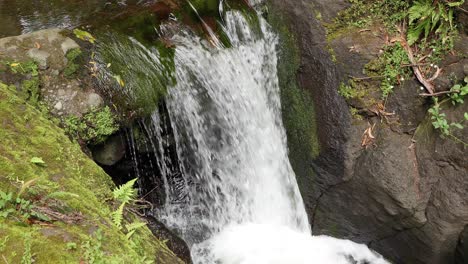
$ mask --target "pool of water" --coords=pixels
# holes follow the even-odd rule
[[[111,1],[101,0],[38,0],[34,1],[26,0],[0,0],[0,17],[2,22],[0,24],[0,38],[2,37],[18,35],[42,29],[51,28],[73,28],[79,26],[85,26],[91,24],[105,24],[109,21],[130,9],[140,6],[148,5],[156,1],[128,0],[115,0]]]

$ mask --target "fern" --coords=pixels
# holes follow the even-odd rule
[[[134,185],[137,179],[134,179],[120,186],[116,189],[113,192],[113,198],[125,204],[126,203],[130,202],[132,200],[136,197],[136,190],[134,189]]]
[[[442,42],[446,41],[450,32],[453,28],[454,12],[453,8],[463,4],[464,0],[453,2],[439,2],[434,5],[432,0],[416,0],[408,11],[409,23],[409,27],[407,39],[409,45],[414,44],[419,38],[423,33],[426,39],[432,31],[441,36]]]
[[[136,190],[134,189],[134,185],[137,179],[134,179],[120,186],[113,191],[113,198],[121,202],[121,204],[117,210],[111,213],[111,217],[114,224],[119,230],[122,229],[123,214],[125,205],[129,203],[131,201],[135,199],[136,195]]]
[[[134,223],[128,224],[125,226],[128,232],[126,235],[127,239],[130,239],[131,237],[135,232],[138,229],[145,226],[146,224],[147,223],[140,222],[136,222]]]
[[[119,230],[122,229],[123,213],[125,205],[125,203],[122,203],[117,210],[111,213],[112,222]]]

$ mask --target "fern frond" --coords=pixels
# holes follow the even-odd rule
[[[117,210],[111,213],[111,218],[113,223],[119,230],[122,229],[123,215],[123,214],[125,203],[122,203]]]
[[[133,223],[125,225],[126,228],[128,232],[126,235],[127,239],[131,239],[129,238],[134,234],[136,230],[142,227],[146,226],[146,223],[140,222],[136,222],[134,223]]]
[[[138,179],[134,179],[120,186],[113,191],[113,198],[125,204],[129,202],[135,198],[137,194],[135,188],[134,190],[134,185],[137,180]]]

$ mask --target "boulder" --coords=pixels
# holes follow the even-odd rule
[[[80,79],[74,75],[66,76],[65,73],[71,62],[67,59],[67,54],[75,50],[81,50],[77,42],[68,36],[66,31],[59,29],[48,29],[13,37],[9,37],[0,39],[0,61],[7,61],[24,63],[32,61],[36,62],[41,72],[40,85],[39,83],[41,99],[48,104],[53,114],[60,116],[74,115],[79,116],[103,105],[104,102],[100,95],[96,93],[90,81],[88,80],[89,76]],[[2,81],[8,83],[8,79],[13,78],[4,74],[0,78]],[[81,69],[85,69],[84,64]]]
[[[126,144],[125,140],[122,136],[117,134],[110,137],[102,144],[94,147],[92,153],[94,160],[103,165],[110,166],[114,165],[122,159],[125,155],[126,148]]]
[[[454,263],[457,244],[460,252],[463,248],[462,233],[467,223],[468,204],[467,149],[463,144],[444,138],[432,126],[430,117],[426,115],[428,101],[419,97],[419,83],[413,79],[404,81],[386,101],[386,112],[395,114],[383,121],[376,117],[368,116],[366,121],[351,118],[346,102],[337,93],[340,83],[351,76],[363,77],[363,66],[379,54],[379,46],[383,43],[378,29],[367,31],[345,31],[327,41],[323,24],[331,21],[347,4],[343,1],[302,0],[298,1],[270,0],[269,18],[273,15],[281,18],[282,23],[273,24],[278,32],[283,32],[284,24],[297,46],[300,65],[295,70],[296,81],[301,91],[312,98],[319,149],[318,155],[311,155],[289,142],[291,160],[315,235],[326,234],[365,243],[395,263]],[[463,56],[466,45],[456,44],[455,60],[448,58],[441,66],[446,65],[448,70],[442,77],[449,76],[452,70],[459,76],[466,68]],[[463,106],[453,107],[445,103],[442,108],[450,122],[463,120],[463,113],[468,111],[466,102]],[[365,148],[361,147],[363,132],[373,126],[374,142]],[[289,141],[295,141],[296,129],[290,124],[286,115],[285,124]],[[468,130],[454,130],[454,136],[468,143]],[[283,108],[296,107],[286,100],[282,91]],[[293,80],[282,87],[286,91],[294,89]],[[280,50],[285,49],[285,41],[281,41]],[[280,58],[279,63],[289,63],[286,59]],[[288,49],[294,49],[294,45],[287,45]],[[449,83],[440,89],[448,89]],[[297,156],[304,158],[297,162]]]

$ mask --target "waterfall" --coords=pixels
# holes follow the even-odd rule
[[[185,29],[170,40],[177,44],[174,56],[175,71],[173,75],[176,81],[167,89],[166,106],[170,121],[169,125],[175,141],[177,162],[166,153],[167,141],[162,135],[169,128],[162,128],[161,116],[158,109],[153,113],[151,126],[145,126],[146,130],[159,140],[150,143],[158,157],[158,165],[166,196],[162,205],[151,213],[182,237],[191,248],[193,260],[197,264],[255,264],[350,263],[387,263],[382,257],[369,250],[366,246],[325,236],[312,236],[306,213],[293,170],[289,162],[286,136],[281,117],[281,106],[277,73],[278,54],[276,49],[278,39],[265,20],[259,17],[254,26],[241,12],[229,11],[224,14],[223,30],[230,42],[230,47],[223,47],[219,40],[206,41]],[[146,54],[142,61],[158,57],[157,50],[145,50],[136,54]]]

